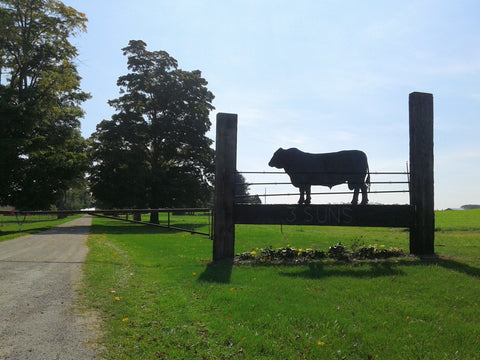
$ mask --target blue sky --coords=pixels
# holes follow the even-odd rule
[[[408,158],[408,95],[415,90],[434,94],[435,208],[459,207],[464,204],[480,203],[480,20],[480,2],[472,0],[444,1],[415,0],[407,1],[299,0],[295,1],[269,0],[208,1],[164,0],[64,0],[67,4],[86,14],[88,20],[88,31],[72,40],[79,50],[78,69],[82,78],[82,88],[94,97],[83,105],[86,115],[82,122],[83,136],[89,136],[101,120],[111,118],[113,111],[106,102],[119,96],[116,78],[127,73],[126,60],[121,50],[132,39],[146,41],[149,50],[165,50],[177,60],[183,70],[201,70],[215,96],[210,137],[214,138],[216,112],[237,113],[239,120],[237,168],[241,171],[269,171],[268,162],[276,148],[296,147],[304,151],[320,153],[349,149],[360,149],[367,153],[371,171],[405,171]],[[407,194],[371,194],[371,203],[409,203]],[[295,193],[297,189],[287,185],[272,187],[251,186],[251,193]],[[330,195],[314,197],[314,203],[350,202],[351,196]],[[289,178],[246,175],[248,181],[287,181]],[[296,202],[296,197],[268,197],[267,203]],[[406,177],[373,177],[371,181],[406,180]],[[374,184],[372,190],[399,189]],[[329,188],[315,187],[313,192],[328,192]],[[337,186],[331,191],[344,191],[347,187]]]

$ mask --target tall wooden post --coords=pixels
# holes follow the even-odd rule
[[[236,170],[237,127],[237,126],[237,114],[217,113],[216,136],[216,157],[215,192],[214,221],[213,252],[213,261],[232,261],[234,257],[235,227],[234,218],[235,189],[234,178],[234,174]]]
[[[434,254],[434,228],[435,224],[434,215],[434,165],[433,142],[433,94],[414,92],[409,95],[410,152],[410,204],[415,206],[415,212],[413,224],[410,230],[410,253],[418,255],[430,255]]]

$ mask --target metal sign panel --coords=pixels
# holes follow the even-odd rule
[[[235,207],[235,224],[267,224],[329,226],[357,226],[380,227],[410,227],[412,223],[413,207],[409,205],[315,205],[257,205],[237,204]]]

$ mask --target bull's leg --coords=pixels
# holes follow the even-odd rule
[[[307,185],[306,188],[306,197],[305,204],[309,205],[311,202],[311,185]]]
[[[305,187],[304,186],[300,186],[299,188],[300,192],[300,197],[298,203],[299,204],[303,204],[305,202],[304,195],[305,191]]]
[[[361,205],[366,205],[368,202],[367,188],[366,184],[362,184],[361,187],[362,194],[362,198]]]
[[[359,188],[360,187],[356,186],[354,188],[354,193],[353,198],[351,203],[352,205],[356,205],[358,204]]]

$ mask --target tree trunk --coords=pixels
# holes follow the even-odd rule
[[[158,212],[155,211],[150,213],[150,223],[157,224],[159,224],[159,216]]]

